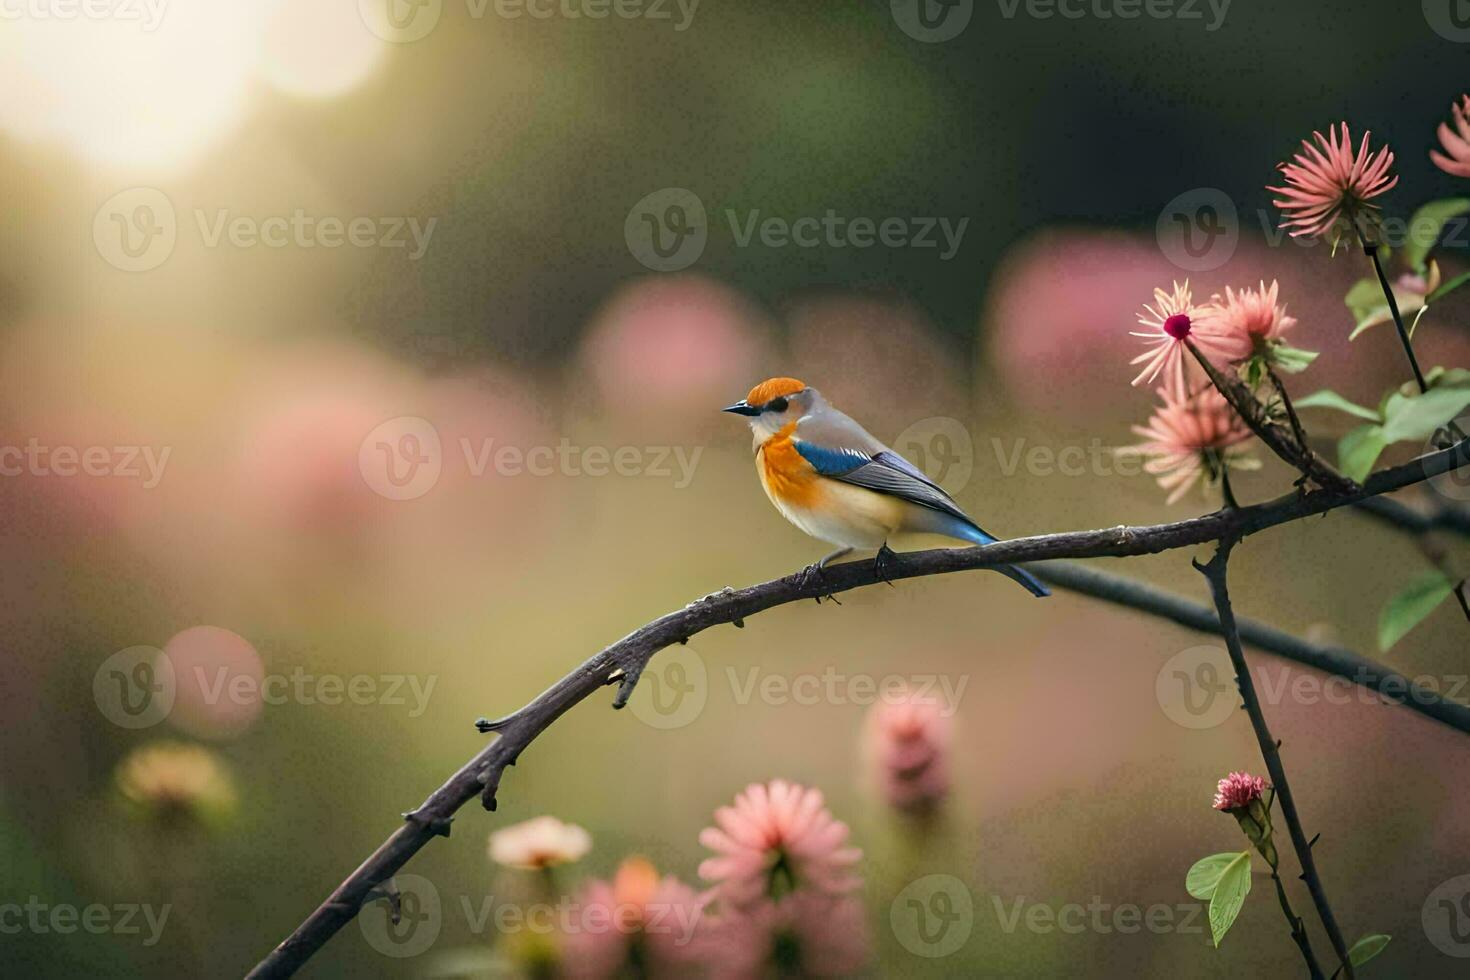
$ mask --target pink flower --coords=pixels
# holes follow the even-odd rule
[[[1165,386],[1176,392],[1184,390],[1187,352],[1185,341],[1189,337],[1203,354],[1234,362],[1249,355],[1249,346],[1238,338],[1221,332],[1216,325],[1196,318],[1199,312],[1193,304],[1188,280],[1181,284],[1174,281],[1172,293],[1156,288],[1154,292],[1155,304],[1144,306],[1137,321],[1148,330],[1131,332],[1132,336],[1143,338],[1148,342],[1150,349],[1132,360],[1132,364],[1144,363],[1144,368],[1131,384],[1152,383],[1163,373]]]
[[[735,798],[734,805],[719,808],[715,814],[716,826],[702,830],[699,841],[718,854],[701,862],[699,876],[714,883],[711,894],[738,908],[748,907],[786,890],[808,890],[834,896],[850,891],[860,883],[849,869],[861,858],[861,851],[845,846],[850,831],[824,807],[821,792],[778,779],[766,784],[752,784]]]
[[[1144,470],[1156,476],[1160,487],[1171,492],[1167,502],[1173,504],[1204,476],[1215,476],[1220,467],[1253,468],[1256,462],[1230,448],[1250,438],[1252,433],[1220,393],[1211,386],[1191,395],[1173,392],[1166,388],[1157,390],[1164,404],[1155,410],[1147,426],[1135,426],[1132,431],[1146,440],[1143,444],[1123,448],[1119,452],[1140,454],[1148,458]]]
[[[1334,246],[1347,230],[1355,233],[1358,218],[1372,220],[1376,206],[1367,202],[1395,186],[1398,178],[1387,173],[1395,157],[1386,146],[1369,153],[1369,133],[1365,132],[1355,155],[1347,123],[1342,122],[1339,132],[1329,127],[1330,138],[1314,131],[1316,146],[1305,140],[1293,163],[1279,164],[1286,186],[1266,188],[1283,196],[1273,203],[1284,212],[1283,224],[1293,237],[1331,236]]]
[[[1470,95],[1462,95],[1458,104],[1452,104],[1453,129],[1445,122],[1440,123],[1437,133],[1445,153],[1431,148],[1429,155],[1433,163],[1446,173],[1461,177],[1470,177]]]
[[[1296,319],[1286,314],[1284,305],[1278,305],[1278,282],[1274,280],[1268,288],[1262,280],[1258,291],[1246,288],[1237,293],[1227,285],[1224,300],[1217,293],[1208,305],[1199,310],[1200,321],[1220,333],[1237,339],[1254,348],[1266,342],[1279,340],[1284,333],[1296,324]]]
[[[591,849],[591,839],[586,830],[578,826],[565,823],[552,816],[541,816],[493,832],[489,838],[489,856],[494,862],[511,867],[525,869],[541,869],[579,860]]]
[[[749,910],[731,910],[715,921],[710,951],[711,976],[723,980],[739,980],[773,976],[853,976],[860,972],[869,959],[869,942],[863,905],[854,897],[834,898],[809,892],[794,892],[775,902],[764,902]]]
[[[622,861],[611,883],[596,878],[583,886],[577,906],[579,914],[563,935],[562,972],[566,977],[601,978],[621,975],[636,953],[643,976],[686,976],[708,951],[709,932],[700,900],[692,888],[669,875],[661,879],[653,865],[642,857],[634,856]]]
[[[1231,772],[1226,778],[1219,780],[1213,803],[1215,809],[1225,811],[1243,809],[1262,797],[1265,784],[1262,777],[1255,777],[1243,772]]]
[[[931,812],[948,794],[950,786],[949,757],[952,738],[951,719],[937,698],[920,696],[905,689],[901,699],[879,701],[868,713],[865,737],[865,753],[870,768],[884,799],[895,809],[912,813]]]

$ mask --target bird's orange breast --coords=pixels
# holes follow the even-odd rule
[[[757,453],[757,466],[763,486],[775,504],[808,509],[817,505],[822,491],[821,482],[813,467],[797,450],[792,439],[797,424],[793,422],[786,425],[760,447]]]

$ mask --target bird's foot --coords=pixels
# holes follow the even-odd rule
[[[825,589],[826,584],[825,565],[826,559],[807,565],[800,574],[799,584],[802,589],[811,588]],[[813,598],[819,605],[825,599],[841,605],[840,601],[830,592],[819,591]]]
[[[878,550],[874,559],[874,570],[877,578],[893,587],[893,583],[888,574],[892,561],[896,558],[896,554],[885,542]]]

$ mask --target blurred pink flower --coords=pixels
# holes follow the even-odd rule
[[[947,796],[950,788],[950,754],[952,738],[951,722],[938,698],[921,696],[906,690],[902,699],[880,701],[869,711],[865,735],[865,751],[870,769],[884,800],[896,809],[912,813],[929,813]]]
[[[1181,285],[1176,280],[1170,293],[1156,287],[1154,291],[1155,305],[1145,305],[1137,320],[1148,330],[1132,331],[1131,336],[1145,338],[1151,349],[1133,359],[1132,364],[1147,363],[1131,384],[1151,383],[1163,373],[1165,387],[1177,392],[1185,390],[1185,358],[1193,358],[1186,348],[1186,339],[1192,340],[1202,354],[1232,362],[1249,354],[1249,346],[1239,337],[1225,333],[1216,325],[1196,319],[1198,310],[1193,304],[1188,280]]]
[[[693,889],[670,875],[660,878],[652,863],[635,855],[622,861],[611,883],[596,878],[583,885],[580,897],[580,925],[563,936],[562,971],[565,976],[579,978],[601,978],[621,975],[635,954],[644,976],[688,976],[707,951],[708,931],[701,902]]]
[[[699,876],[714,883],[710,894],[735,907],[748,907],[785,890],[809,890],[833,896],[848,892],[860,884],[850,869],[861,858],[861,851],[845,846],[850,831],[825,808],[821,792],[776,778],[768,784],[752,784],[736,797],[733,806],[720,807],[715,814],[716,826],[702,830],[699,842],[719,854],[700,863]]]
[[[1315,131],[1316,147],[1306,140],[1292,162],[1279,164],[1286,186],[1266,188],[1283,196],[1273,202],[1284,214],[1283,225],[1293,237],[1330,237],[1334,244],[1347,233],[1356,234],[1358,219],[1372,220],[1376,206],[1367,202],[1395,186],[1398,178],[1388,173],[1395,156],[1386,146],[1369,153],[1369,133],[1365,132],[1355,155],[1347,123],[1342,122],[1339,131],[1329,127],[1329,138]]]
[[[1248,351],[1266,342],[1279,340],[1286,331],[1296,325],[1296,319],[1286,314],[1284,305],[1278,305],[1278,283],[1274,279],[1268,288],[1262,280],[1258,290],[1244,288],[1238,292],[1227,286],[1224,299],[1217,293],[1206,306],[1200,307],[1198,324],[1201,329],[1208,328],[1244,345]]]
[[[168,719],[174,727],[200,738],[222,738],[240,735],[258,720],[264,706],[262,695],[264,667],[257,650],[247,639],[229,630],[213,626],[202,625],[185,629],[168,640],[163,649],[169,660],[176,678],[174,702]]]
[[[689,274],[640,280],[619,291],[596,315],[587,332],[580,359],[597,399],[597,411],[617,416],[633,416],[641,426],[657,422],[677,427],[706,417],[715,425],[719,406],[729,403],[731,391],[745,391],[764,358],[765,320],[739,292],[710,278]]]
[[[710,954],[711,976],[723,980],[776,976],[849,976],[859,973],[869,958],[869,943],[864,908],[856,897],[834,898],[809,892],[795,892],[775,902],[766,902],[748,910],[727,912],[714,922]]]
[[[1255,777],[1243,772],[1231,772],[1226,778],[1219,780],[1213,803],[1215,809],[1223,811],[1242,809],[1262,797],[1265,785],[1262,777]]]
[[[541,816],[492,832],[489,838],[489,856],[494,862],[510,867],[525,869],[542,869],[579,860],[591,849],[591,837],[581,826],[565,823],[552,816]]]
[[[1437,133],[1444,152],[1434,149],[1430,150],[1429,155],[1433,163],[1445,172],[1458,177],[1470,177],[1470,95],[1462,95],[1459,102],[1452,104],[1453,129],[1445,122],[1440,123]]]
[[[1156,409],[1147,426],[1134,426],[1133,431],[1147,441],[1119,451],[1147,456],[1146,471],[1156,476],[1161,487],[1171,492],[1167,502],[1172,504],[1185,494],[1199,479],[1219,467],[1250,468],[1256,464],[1246,456],[1230,452],[1230,448],[1250,438],[1252,434],[1221,394],[1211,386],[1193,395],[1172,392],[1166,388],[1157,390],[1164,404]]]

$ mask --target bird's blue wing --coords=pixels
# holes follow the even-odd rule
[[[960,509],[950,496],[910,463],[895,453],[885,450],[872,455],[856,450],[820,446],[797,439],[792,444],[820,475],[904,500],[946,514],[980,531],[977,524]]]

